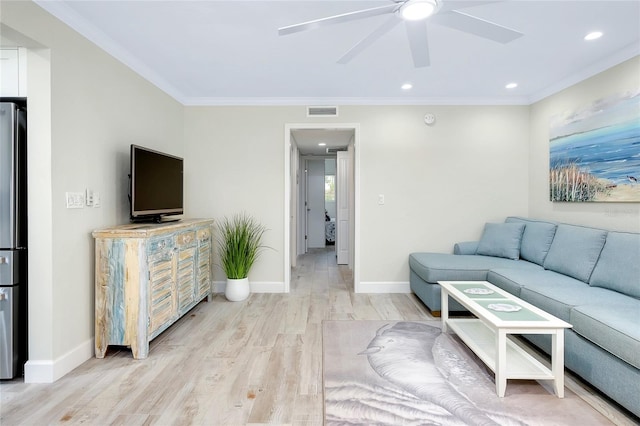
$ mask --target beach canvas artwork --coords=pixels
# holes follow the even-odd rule
[[[550,127],[550,170],[549,177],[551,201],[580,202],[640,202],[640,120],[640,89],[599,100],[577,111],[553,117]]]

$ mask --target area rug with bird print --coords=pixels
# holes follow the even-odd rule
[[[555,397],[550,383],[527,380],[508,380],[505,398],[497,397],[492,373],[455,335],[442,333],[439,321],[323,321],[323,368],[325,425],[448,425],[611,425],[610,421],[567,388],[563,399]]]

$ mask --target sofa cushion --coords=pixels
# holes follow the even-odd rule
[[[549,271],[544,271],[541,267],[538,274],[534,274],[531,270],[522,268],[492,268],[487,275],[487,281],[508,292],[516,296],[520,296],[521,290],[530,280],[544,279],[544,273]]]
[[[601,287],[609,289],[640,299],[640,234],[616,232],[609,232],[603,249],[589,281],[590,286]]]
[[[480,255],[493,256],[516,260],[520,258],[520,246],[525,224],[521,223],[486,223],[484,229],[482,236],[479,242],[476,254]]]
[[[518,222],[526,224],[521,243],[520,252],[520,257],[525,260],[543,265],[545,259],[552,243],[557,228],[557,224],[549,222],[532,220],[518,217],[509,217],[504,221],[508,223]]]
[[[432,313],[441,310],[441,289],[440,285],[432,283],[427,283],[412,270],[410,270],[410,287],[414,294],[422,300]],[[459,312],[468,312],[467,309],[454,299],[450,297],[448,303],[449,310]]]
[[[608,290],[593,288],[593,290],[599,290],[601,300],[596,304],[592,304],[576,306],[571,312],[569,321],[574,327],[575,332],[628,363],[640,369],[640,327],[640,300],[630,298]]]
[[[557,228],[553,241],[543,264],[544,268],[579,279],[584,282],[588,282],[594,267],[599,257],[605,242],[607,231],[598,229],[564,224],[560,224]]]
[[[570,315],[571,311],[575,306],[589,304],[597,304],[600,297],[598,292],[593,292],[596,288],[591,287],[586,283],[559,273],[548,271],[538,271],[530,274],[518,284],[522,286],[519,297],[529,303],[565,321],[570,322]]]
[[[466,241],[464,242],[459,242],[454,244],[454,248],[453,253],[457,255],[471,255],[476,254],[479,241]]]
[[[411,270],[415,272],[420,278],[429,283],[436,283],[441,280],[472,280],[481,281],[486,280],[487,272],[493,268],[525,268],[531,270],[543,270],[540,266],[529,262],[489,256],[473,255],[455,255],[440,253],[412,253],[409,257],[409,263]]]

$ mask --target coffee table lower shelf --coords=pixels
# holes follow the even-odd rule
[[[477,356],[495,373],[497,368],[496,364],[497,338],[495,331],[478,319],[447,319],[447,327],[454,331]],[[506,372],[505,379],[523,379],[546,380],[554,380],[555,378],[550,369],[541,363],[531,355],[513,339],[506,337]]]

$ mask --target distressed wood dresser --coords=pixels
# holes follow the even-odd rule
[[[140,359],[148,357],[149,342],[205,298],[211,298],[212,284],[212,241],[213,219],[187,219],[176,222],[160,224],[131,224],[98,230],[91,233],[95,239],[95,349],[97,358],[103,358],[109,345],[130,346],[134,358]]]

